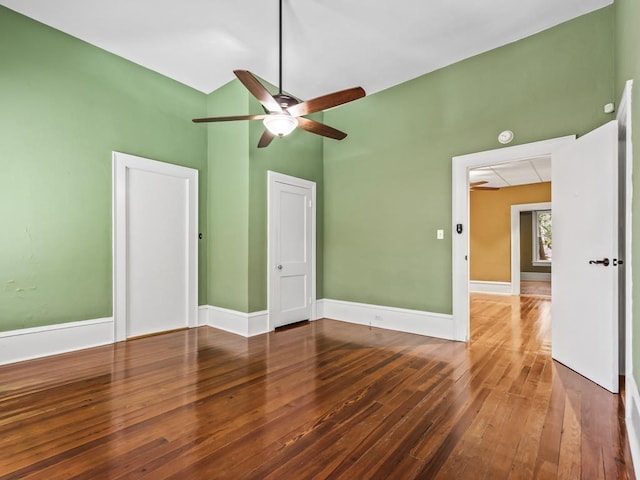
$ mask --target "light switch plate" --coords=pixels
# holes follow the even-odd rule
[[[444,230],[442,229],[438,229],[437,232],[437,239],[440,239],[438,240],[444,239]]]

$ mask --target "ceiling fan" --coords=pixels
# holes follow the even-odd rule
[[[246,70],[234,70],[234,74],[256,99],[261,103],[265,110],[266,114],[199,118],[192,120],[196,123],[221,122],[243,120],[262,120],[266,129],[258,142],[258,148],[267,147],[276,136],[282,137],[289,134],[297,127],[312,133],[337,140],[341,140],[347,137],[346,133],[329,126],[303,116],[353,101],[367,95],[362,87],[356,87],[335,92],[302,102],[282,92],[282,0],[279,0],[279,77],[278,94],[272,95],[265,87],[252,73]]]
[[[491,190],[500,190],[500,188],[499,187],[495,187],[481,186],[488,183],[488,181],[476,181],[478,182],[473,182],[469,183],[470,191]]]

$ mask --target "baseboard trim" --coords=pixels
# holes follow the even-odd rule
[[[551,273],[537,272],[520,272],[520,279],[524,281],[546,281],[551,282]]]
[[[632,375],[626,375],[625,380],[626,399],[625,406],[625,423],[627,428],[627,432],[634,469],[637,472],[640,467],[640,395],[638,391],[638,386]]]
[[[268,311],[262,311],[247,313],[209,305],[199,306],[199,325],[206,325],[232,333],[246,337],[256,336],[265,333],[269,332]]]
[[[511,295],[511,282],[480,281],[469,281],[469,291],[476,293],[487,293],[498,294]]]
[[[199,305],[198,308],[198,319],[197,317],[198,326],[205,326],[209,325],[209,306],[207,305]]]
[[[328,299],[324,299],[317,302],[318,317],[332,319],[357,324],[411,333],[450,340],[454,340],[454,324],[452,315],[392,307]]]
[[[114,326],[113,317],[81,321],[71,322],[53,325],[0,332],[0,365],[8,364],[53,355],[114,343]]]

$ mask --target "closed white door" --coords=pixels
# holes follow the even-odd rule
[[[269,321],[272,328],[312,318],[312,305],[315,293],[313,289],[314,261],[315,209],[314,211],[315,184],[308,181],[269,172]]]
[[[114,230],[116,241],[115,257],[116,263],[115,281],[116,327],[119,339],[161,332],[195,325],[197,277],[197,222],[197,170],[117,153],[114,156],[115,185],[114,198],[116,202]]]
[[[552,300],[552,354],[553,358],[612,392],[618,392],[618,242],[617,145],[618,127],[616,121],[612,121],[578,139],[555,153],[552,160],[553,238]]]

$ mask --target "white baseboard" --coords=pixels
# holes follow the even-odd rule
[[[480,281],[469,281],[469,291],[477,293],[485,293],[500,294],[511,295],[511,282]]]
[[[323,299],[316,300],[315,318],[310,319],[312,320],[312,321],[326,317],[325,312],[325,300]]]
[[[249,337],[269,332],[268,311],[262,311],[247,313],[237,311],[214,306],[205,306],[199,306],[199,325],[206,325],[245,337]]]
[[[520,279],[524,281],[546,281],[551,282],[551,273],[537,272],[520,272]]]
[[[205,326],[209,325],[209,306],[207,305],[201,305],[199,306],[198,307],[198,326]]]
[[[625,380],[626,399],[625,408],[625,420],[634,469],[637,472],[640,467],[640,395],[638,391],[638,386],[632,375],[626,375]]]
[[[114,343],[114,326],[113,317],[81,321],[2,332],[0,332],[0,365],[38,358],[107,344]]]
[[[454,324],[452,315],[399,308],[328,299],[324,299],[317,302],[318,317],[338,320],[346,322],[417,334],[451,340],[454,339]]]
[[[269,320],[268,311],[263,311],[253,312],[248,314],[248,335],[249,337],[258,335],[269,332]]]

